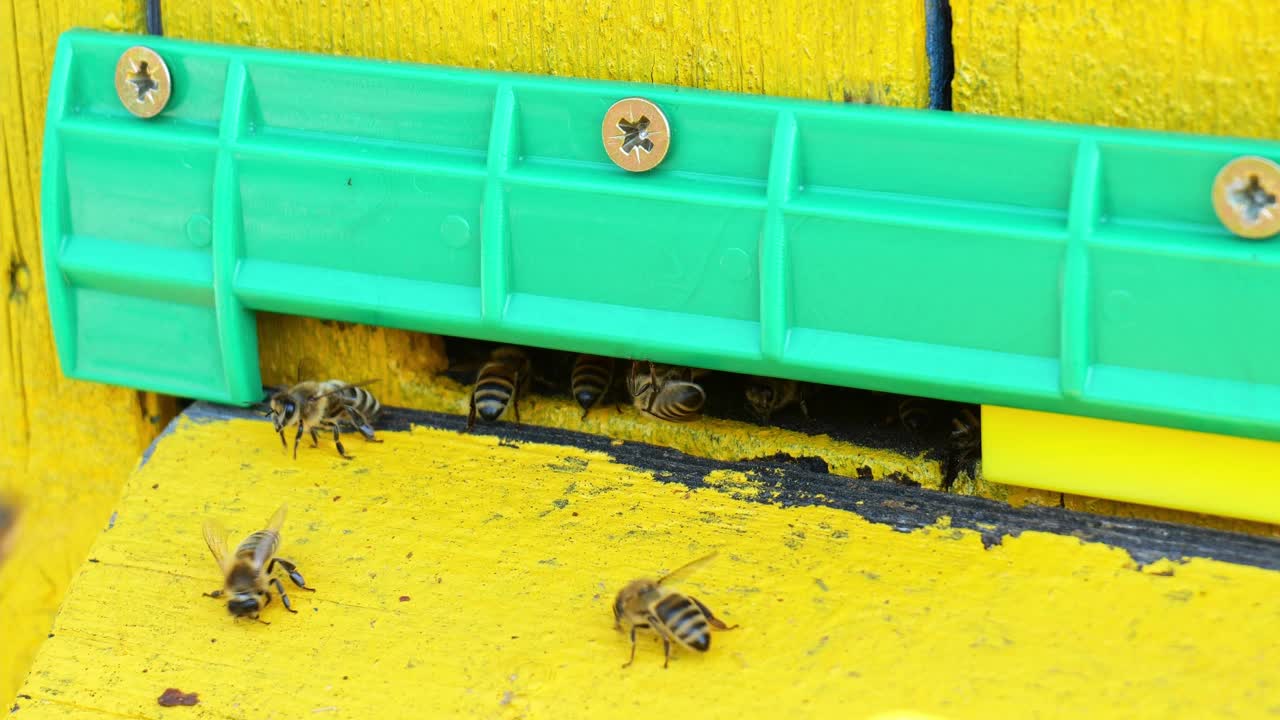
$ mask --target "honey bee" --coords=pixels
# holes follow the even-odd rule
[[[18,503],[16,498],[0,497],[0,564],[4,561],[16,543],[18,532],[18,527],[21,517]]]
[[[345,459],[353,459],[346,452],[340,438],[340,427],[343,423],[350,424],[369,442],[383,442],[376,438],[371,424],[381,412],[382,406],[372,394],[361,386],[371,384],[372,380],[351,384],[339,380],[305,381],[271,395],[267,415],[271,418],[284,446],[288,447],[283,428],[297,425],[293,453],[294,459],[304,430],[309,431],[315,448],[319,443],[318,431],[322,429],[332,430],[334,441],[339,455]]]
[[[934,416],[933,411],[928,400],[915,397],[909,397],[901,400],[898,405],[897,414],[899,422],[911,433],[918,434],[928,429],[934,422]]]
[[[950,489],[957,478],[962,467],[972,462],[981,455],[981,431],[980,418],[968,408],[963,408],[958,416],[952,418],[953,429],[948,437],[944,465],[943,490]]]
[[[793,404],[797,404],[804,416],[808,419],[808,412],[800,384],[793,380],[762,377],[753,377],[748,383],[745,389],[746,398],[749,406],[762,422],[767,422],[773,413],[780,411]]]
[[[228,611],[237,618],[248,616],[258,620],[259,612],[271,602],[270,586],[274,586],[288,611],[296,614],[280,579],[271,576],[277,564],[284,568],[292,582],[302,589],[313,592],[313,588],[306,586],[294,563],[274,556],[281,540],[280,531],[285,518],[287,506],[282,504],[271,518],[266,529],[251,534],[237,547],[234,554],[228,552],[226,531],[214,520],[206,520],[203,529],[204,538],[225,578],[223,588],[204,595],[215,598],[228,597]]]
[[[471,395],[467,431],[474,427],[477,415],[486,422],[495,422],[504,412],[509,404],[512,408],[516,423],[520,421],[518,405],[520,395],[528,390],[532,378],[530,360],[525,352],[512,346],[505,346],[494,349],[489,359],[480,369]]]
[[[695,420],[701,416],[701,410],[706,400],[705,392],[701,386],[692,381],[696,372],[689,368],[648,363],[649,372],[643,376],[638,374],[639,361],[634,361],[626,384],[633,399],[634,406],[644,412],[657,418],[673,422],[687,422]]]
[[[711,642],[710,629],[733,630],[739,625],[729,626],[715,617],[705,605],[696,599],[669,589],[667,585],[689,574],[715,557],[715,552],[687,564],[656,580],[645,578],[632,581],[617,594],[614,605],[615,629],[621,630],[624,620],[630,627],[631,653],[628,661],[622,667],[627,667],[634,662],[636,647],[636,631],[641,628],[652,629],[662,639],[664,650],[664,669],[668,667],[671,651],[671,643],[700,652],[708,652]]]
[[[615,359],[587,354],[579,354],[575,360],[571,376],[571,393],[583,410],[582,419],[586,418],[590,410],[597,405],[605,398],[612,383],[615,365]]]

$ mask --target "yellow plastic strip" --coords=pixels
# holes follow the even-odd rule
[[[1271,523],[1280,522],[1280,503],[1276,503],[1276,488],[1280,478],[1280,443],[1064,415],[989,406],[983,406],[983,472],[990,481]]]

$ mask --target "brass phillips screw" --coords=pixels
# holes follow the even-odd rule
[[[1216,214],[1224,226],[1237,236],[1250,239],[1264,239],[1280,233],[1280,166],[1270,160],[1253,155],[1234,159],[1225,165],[1215,178],[1212,191],[1212,201]]]
[[[644,172],[652,169],[664,160],[670,145],[671,132],[667,119],[659,107],[646,99],[633,97],[620,100],[612,105],[606,113],[602,125],[602,137],[607,156],[620,167],[630,172]]]
[[[136,117],[150,118],[160,113],[166,106],[171,96],[172,84],[169,70],[161,57],[151,49],[143,46],[134,46],[123,52],[117,64],[115,74],[115,84],[118,96],[125,108]]]

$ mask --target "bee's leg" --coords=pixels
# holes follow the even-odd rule
[[[311,437],[313,441],[313,447],[318,447],[319,443],[319,435],[317,429],[313,427],[309,432]]]
[[[519,401],[521,393],[521,384],[522,380],[521,373],[517,371],[515,374],[515,378],[511,399],[516,424],[520,424]]]
[[[625,668],[630,666],[634,661],[637,643],[636,633],[639,626],[635,625],[632,625],[630,633],[631,646],[630,659],[621,667]]]
[[[670,653],[670,642],[664,635],[662,639],[664,647],[664,669],[667,669],[669,665]]]
[[[282,583],[278,578],[273,578],[268,582],[274,586],[281,597],[283,603],[288,611],[295,614],[298,612],[292,608],[291,603]],[[269,605],[270,597],[269,592],[267,595],[267,602]]]
[[[475,398],[475,390],[474,387],[470,397],[470,401],[468,419],[466,429],[469,433],[473,429],[475,424],[477,413]]]
[[[296,460],[298,446],[304,431],[303,422],[302,424],[301,419],[298,424],[298,429],[295,438],[295,442],[293,448],[293,456]]]
[[[333,428],[333,437],[337,450],[341,457],[348,460],[353,459],[353,456],[348,455],[340,439],[340,432],[336,424]]]
[[[202,593],[203,596],[217,599],[223,597],[223,590],[219,589],[211,592]]]
[[[279,430],[279,435],[282,443],[282,447],[287,450],[288,449],[288,445],[283,429]]]
[[[806,403],[803,397],[800,397],[798,400],[799,407],[806,421],[811,419]]]
[[[738,625],[728,626],[722,621],[715,617],[709,609],[700,601],[693,597],[689,598],[695,603],[702,612],[711,626],[720,630],[730,630],[738,628]]]
[[[290,561],[279,558],[273,558],[268,565],[267,574],[272,573],[276,564],[281,565],[286,571],[292,582],[300,588],[306,590],[314,592],[316,590],[305,585],[305,580],[297,570],[295,564]]]
[[[358,430],[364,437],[368,441],[381,443],[383,441],[375,437],[373,428],[364,417],[352,408],[347,408],[346,412],[349,418]]]
[[[650,394],[647,406],[646,411],[651,412],[664,383],[660,384],[657,376],[655,364],[651,361],[648,361],[650,377]]]

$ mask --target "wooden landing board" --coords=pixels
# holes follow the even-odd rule
[[[330,442],[290,459],[267,423],[246,413],[197,404],[182,414],[127,484],[113,527],[103,532],[78,576],[17,700],[15,718],[558,717],[872,717],[895,712],[942,718],[1251,716],[1280,711],[1280,605],[1280,542],[1263,538],[1046,508],[1013,509],[991,501],[821,474],[801,465],[723,463],[599,437],[529,426],[461,435],[459,417],[393,411],[381,445],[349,439],[354,461],[339,460]],[[262,616],[270,625],[233,621],[221,602],[200,596],[221,582],[199,532],[204,516],[219,518],[238,536],[260,528],[282,500],[290,504],[281,555],[294,560],[317,593],[292,592],[296,616],[274,603]],[[740,629],[716,635],[706,655],[678,651],[664,671],[660,643],[643,635],[635,664],[623,670],[629,643],[612,625],[614,592],[633,577],[659,574],[713,549],[721,555],[682,586]],[[197,706],[164,708],[156,700],[168,687],[199,694]]]

